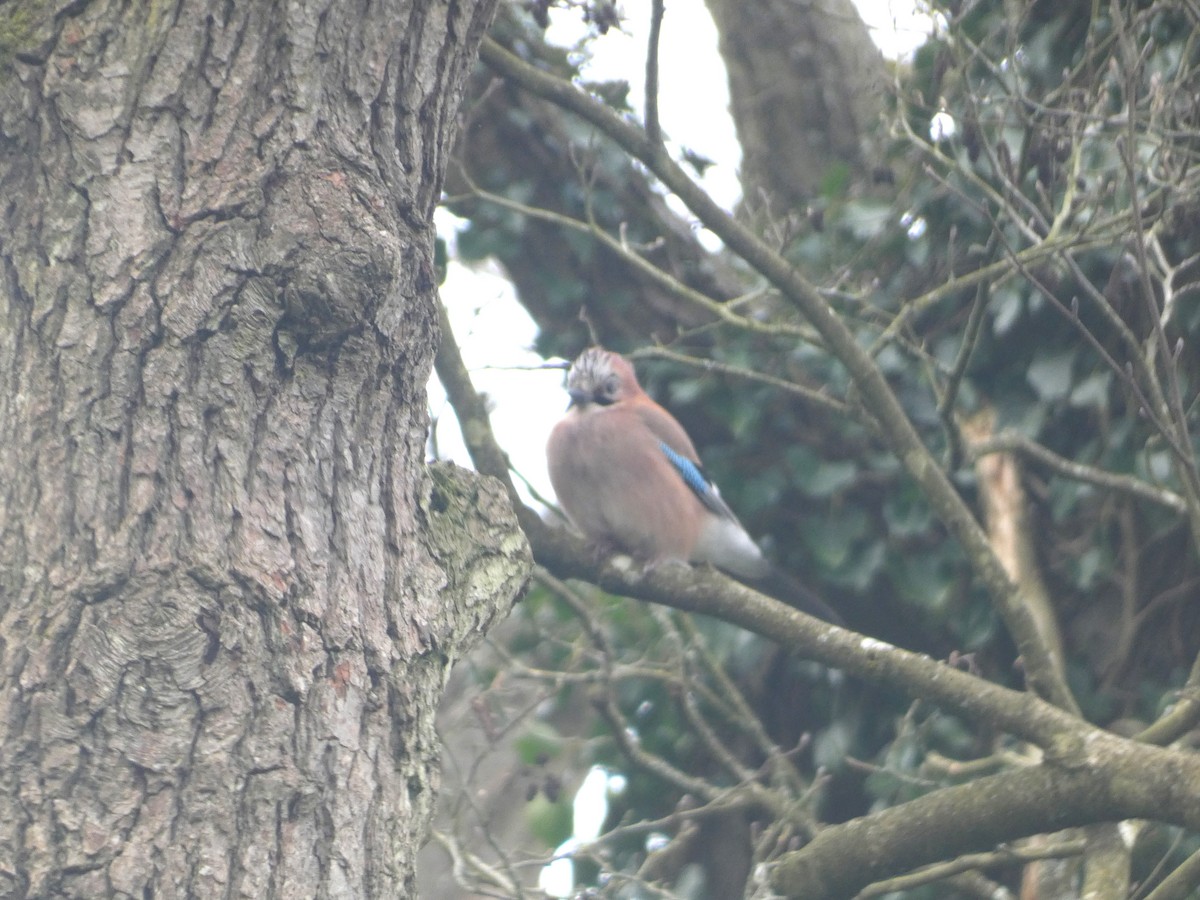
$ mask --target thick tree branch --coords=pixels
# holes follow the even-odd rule
[[[774,873],[773,886],[784,895],[809,900],[851,896],[867,885],[900,871],[951,856],[978,851],[1021,836],[1118,818],[1149,818],[1193,828],[1200,827],[1200,758],[1190,754],[1150,747],[1095,730],[1061,756],[1034,767],[995,775],[941,790],[896,807],[823,830],[808,846],[780,862]]]

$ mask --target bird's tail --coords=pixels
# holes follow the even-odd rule
[[[834,625],[845,626],[843,618],[812,590],[787,573],[772,565],[765,575],[755,579],[742,579],[746,585],[770,596],[800,611]]]

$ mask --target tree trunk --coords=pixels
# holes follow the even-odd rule
[[[437,336],[431,221],[463,79],[492,4],[195,3],[34,5],[8,11],[0,53],[0,545],[0,888],[2,896],[355,897],[411,895],[413,860],[432,806],[436,752],[432,717],[447,668],[505,608],[523,580],[528,555],[506,500],[491,484],[448,468],[425,474],[425,388]]]
[[[742,175],[745,204],[751,211],[766,207],[771,217],[783,217],[794,210],[803,213],[835,167],[844,168],[844,178],[866,183],[872,163],[866,146],[882,109],[886,75],[883,58],[850,0],[824,0],[812,4],[781,0],[744,4],[721,0],[706,0],[720,36],[720,52],[729,75],[732,112],[743,152]]]

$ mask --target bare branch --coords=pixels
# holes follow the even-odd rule
[[[1196,851],[1182,864],[1173,871],[1152,891],[1146,895],[1145,900],[1187,900],[1195,895],[1196,890],[1200,887],[1200,851]]]
[[[850,896],[870,883],[944,856],[973,852],[1017,837],[1117,818],[1164,818],[1193,829],[1200,826],[1200,805],[1179,796],[1176,785],[1187,783],[1200,789],[1200,762],[1194,755],[1147,747],[1098,731],[1086,740],[1086,762],[1059,757],[1034,767],[998,774],[941,790],[857,820],[824,829],[808,846],[780,861],[774,872],[773,884],[783,895],[811,900]],[[1172,772],[1166,778],[1144,779],[1128,775],[1133,771]],[[1154,757],[1151,769],[1140,768]],[[923,823],[920,829],[912,828],[915,821]]]
[[[1053,859],[1081,855],[1084,849],[1084,840],[1078,839],[1034,847],[1004,846],[992,851],[964,855],[953,860],[928,866],[908,874],[872,884],[859,893],[858,898],[862,900],[941,881],[959,873],[1011,865],[1044,859]]]
[[[659,116],[659,49],[661,29],[664,13],[664,0],[652,0],[646,67],[645,104],[645,131],[648,138],[653,144],[661,144],[663,140]]]
[[[1063,457],[1015,430],[1006,430],[989,439],[983,440],[972,447],[972,456],[977,457],[994,452],[1015,451],[1046,466],[1056,473],[1073,480],[1135,496],[1180,513],[1187,512],[1187,505],[1184,499],[1170,490],[1152,485],[1134,476],[1120,475]]]

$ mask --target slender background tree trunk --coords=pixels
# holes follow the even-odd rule
[[[886,82],[885,62],[850,0],[828,0],[800,5],[792,0],[767,0],[753,4],[706,0],[720,35],[720,52],[729,75],[732,112],[743,152],[742,173],[744,204],[754,211],[765,207],[771,215],[782,217],[811,203],[834,167],[843,169],[840,180],[866,182],[872,163],[866,142],[880,114]]]
[[[431,221],[464,78],[492,3],[195,3],[10,5],[0,49],[0,774],[0,894],[6,896],[361,897],[411,894],[413,857],[430,814],[436,757],[432,718],[447,667],[510,602],[524,575],[527,551],[507,504],[489,484],[448,469],[424,474],[425,386],[437,337]]]

